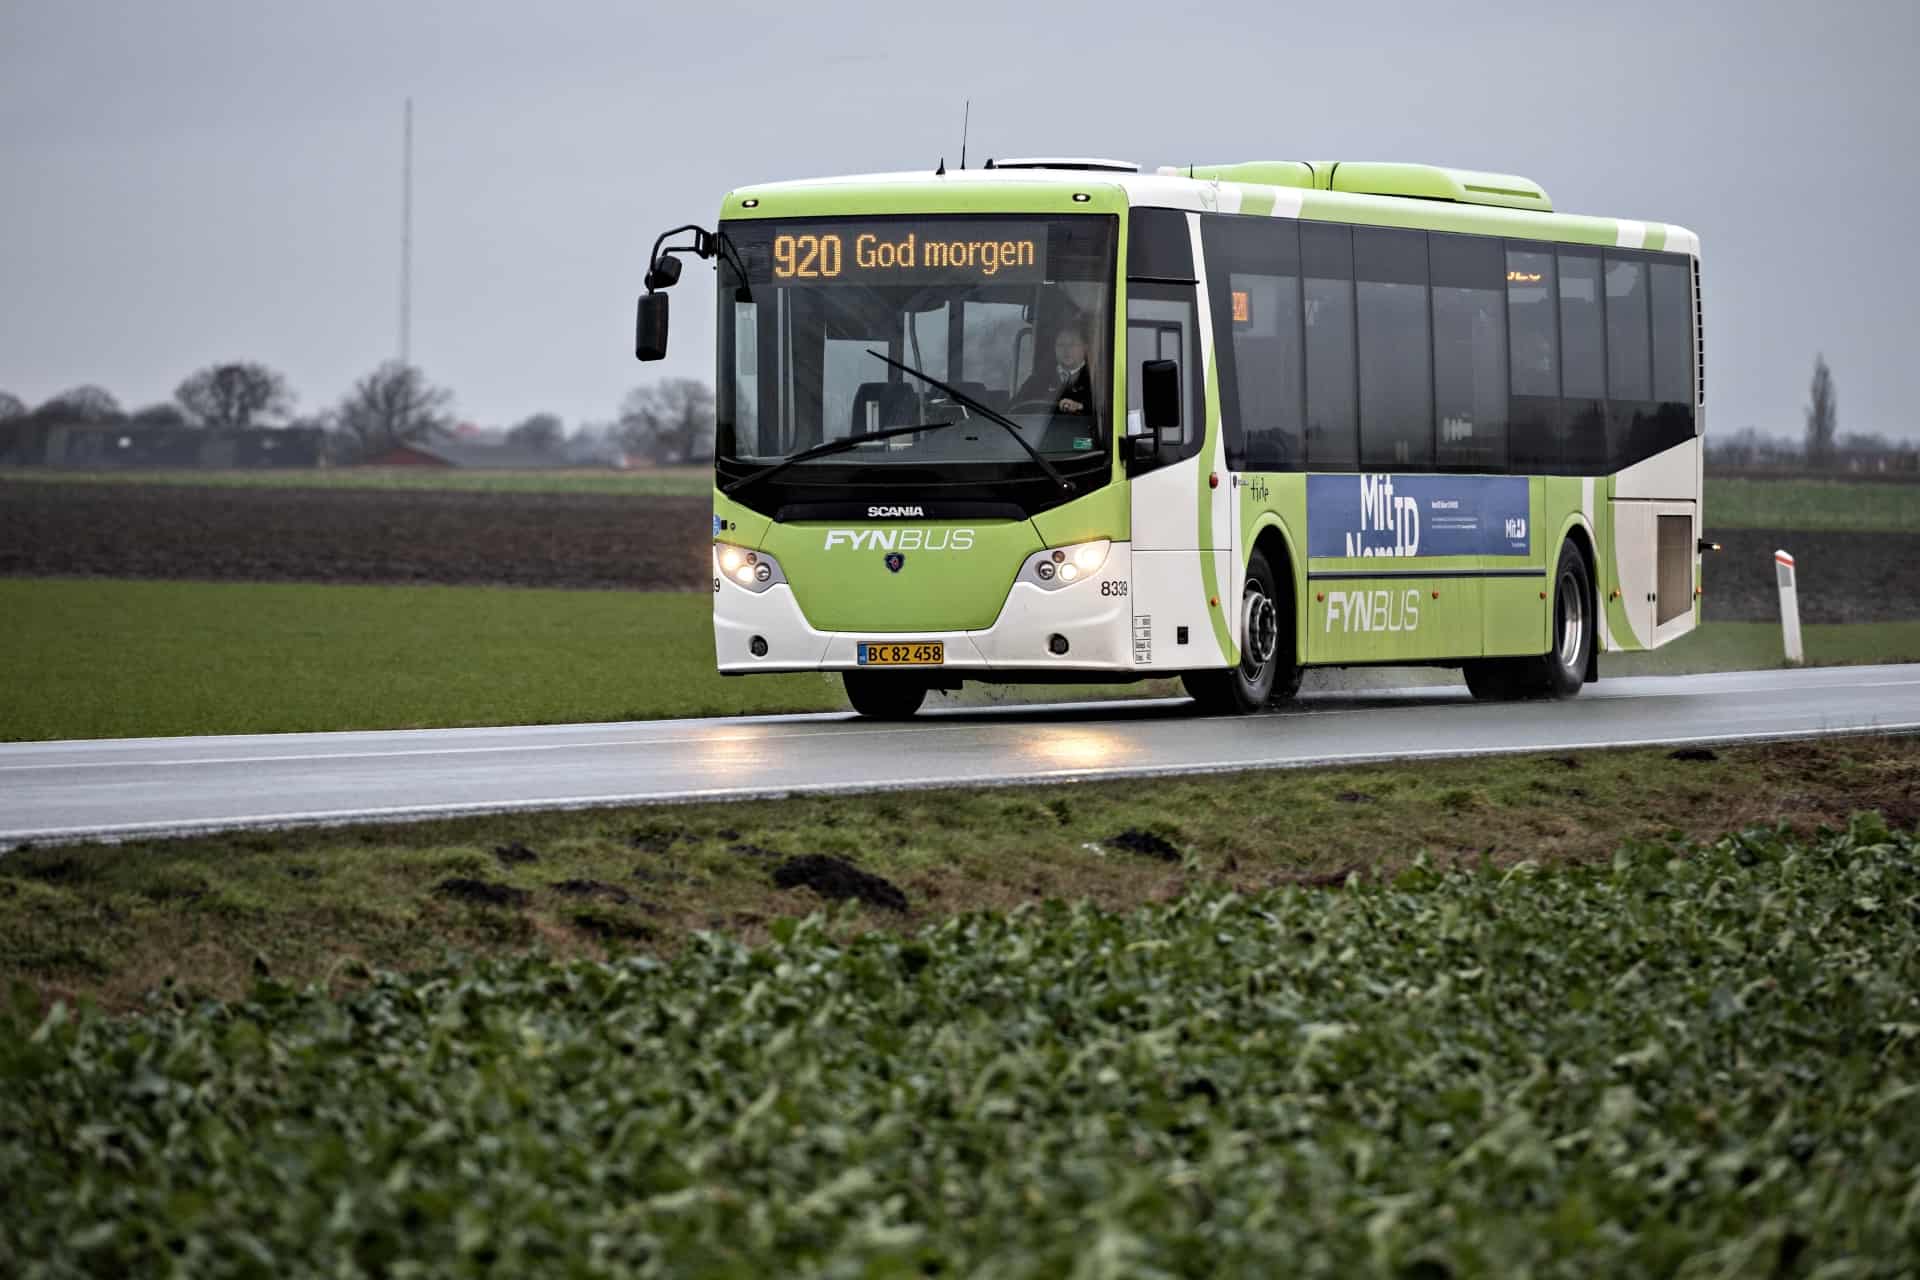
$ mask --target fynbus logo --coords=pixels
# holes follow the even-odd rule
[[[952,529],[890,528],[886,529],[830,529],[826,531],[824,549],[829,551],[841,546],[856,550],[910,551],[914,550],[937,551],[947,550],[960,551],[969,550],[973,546],[975,531],[969,528]]]
[[[1400,592],[1385,589],[1326,592],[1324,632],[1335,630],[1335,619],[1339,619],[1341,630],[1346,633],[1409,632],[1416,630],[1420,619],[1420,590],[1410,588]]]

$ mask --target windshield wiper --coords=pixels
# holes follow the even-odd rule
[[[1022,435],[1019,426],[1011,419],[963,392],[931,376],[889,357],[880,351],[867,348],[867,353],[883,362],[944,392],[957,403],[977,411],[983,416],[1006,430],[1057,485],[1063,492],[1072,493],[1076,486],[1063,475]]]
[[[957,425],[955,421],[943,421],[894,428],[852,435],[813,446],[786,457],[773,464],[728,483],[720,488],[722,495],[728,495],[773,475],[801,462],[846,451],[865,443]]]

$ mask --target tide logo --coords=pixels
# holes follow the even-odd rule
[[[941,551],[945,550],[960,551],[970,550],[974,544],[975,529],[955,529],[891,528],[887,529],[830,529],[826,531],[823,549],[829,551],[841,546],[856,550],[908,551],[912,550]]]
[[[1331,633],[1338,617],[1343,633],[1410,632],[1417,630],[1420,619],[1420,591],[1412,588],[1397,593],[1386,589],[1350,591],[1331,591],[1326,593],[1324,633]]]

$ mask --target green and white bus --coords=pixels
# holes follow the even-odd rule
[[[1059,159],[990,162],[986,168],[775,183],[729,193],[714,231],[685,226],[656,240],[636,326],[640,359],[665,354],[668,287],[689,253],[714,260],[719,280],[712,570],[716,659],[723,674],[837,670],[861,714],[902,718],[961,681],[1070,683],[1178,676],[1202,709],[1244,713],[1292,696],[1306,666],[1457,665],[1478,698],[1570,697],[1597,674],[1597,652],[1657,648],[1699,621],[1703,407],[1697,236],[1674,224],[1558,214],[1538,185],[1519,177],[1399,163],[1257,162],[1142,171],[1117,161]]]

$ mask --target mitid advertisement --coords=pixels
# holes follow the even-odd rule
[[[1529,556],[1529,483],[1526,477],[1369,474],[1350,475],[1309,475],[1307,492],[1309,557]]]

